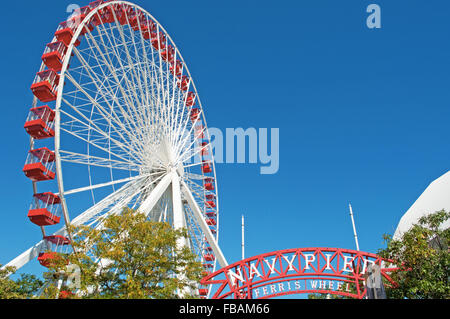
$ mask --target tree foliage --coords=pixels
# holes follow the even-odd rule
[[[42,286],[43,282],[34,275],[25,274],[21,274],[19,278],[16,280],[11,279],[11,277],[15,272],[15,267],[6,267],[5,269],[1,269],[2,266],[0,264],[0,299],[25,299],[32,298],[35,294]]]
[[[74,236],[73,245],[77,254],[68,255],[66,262],[53,265],[46,277],[60,278],[61,271],[65,269],[67,262],[80,268],[80,285],[77,296],[82,298],[135,299],[152,299],[195,298],[197,285],[201,278],[202,267],[190,249],[176,244],[180,239],[187,237],[187,232],[183,230],[175,230],[167,223],[148,221],[146,216],[126,207],[121,215],[111,215],[103,221],[103,227],[96,229],[84,226],[72,229]],[[47,287],[45,291],[45,297],[52,298],[58,290],[55,283]],[[69,298],[76,297],[69,292],[74,292],[73,287],[63,287],[64,297]]]
[[[399,270],[390,275],[399,285],[396,289],[390,288],[385,289],[389,298],[430,299],[450,298],[450,287],[449,283],[450,269],[450,256],[449,252],[450,236],[450,229],[442,229],[442,224],[450,218],[450,213],[442,210],[421,218],[413,227],[402,235],[401,239],[395,240],[389,235],[384,236],[387,244],[386,248],[379,251],[380,256],[384,258],[391,259],[398,263]]]

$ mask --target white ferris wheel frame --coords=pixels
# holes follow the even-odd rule
[[[152,191],[141,204],[138,210],[148,215],[155,206],[165,192],[171,185],[173,205],[173,228],[186,227],[185,213],[183,212],[182,195],[188,205],[197,224],[212,249],[217,261],[221,267],[226,267],[228,264],[218,244],[219,234],[219,228],[217,227],[217,233],[213,235],[197,202],[190,187],[180,176],[179,168],[173,168],[160,178],[152,181],[151,185],[144,185],[147,175],[137,176],[96,185],[92,185],[73,190],[65,191],[62,169],[61,151],[61,105],[63,97],[66,76],[70,77],[68,70],[72,53],[76,52],[75,43],[80,37],[82,31],[87,22],[101,9],[114,4],[125,4],[143,13],[157,25],[159,38],[160,31],[165,35],[168,43],[170,42],[182,63],[183,68],[189,77],[191,86],[196,95],[196,100],[201,113],[204,129],[207,140],[211,141],[201,101],[188,68],[179,50],[168,33],[156,19],[142,7],[127,1],[111,1],[101,5],[91,11],[78,26],[64,58],[58,86],[55,113],[55,127],[54,148],[56,167],[56,176],[63,214],[66,225],[53,234],[58,235],[68,234],[67,230],[70,226],[91,225],[105,215],[120,213],[121,209],[128,204],[130,200],[145,188],[153,187]],[[120,189],[115,191],[71,220],[65,196],[120,183],[125,183]],[[42,240],[4,266],[5,267],[12,266],[18,269],[36,257],[46,243]],[[217,182],[214,156],[211,150],[211,161],[216,195],[218,194]],[[219,225],[219,200],[216,196],[217,226]],[[37,183],[33,181],[33,192],[37,195]],[[108,209],[108,213],[98,216],[104,209]],[[34,97],[33,106],[37,105],[38,99]],[[45,69],[45,63],[41,63],[41,72]],[[34,145],[34,141],[31,137],[30,150]],[[120,29],[121,27],[115,16],[115,23]],[[45,229],[41,226],[42,233],[45,237]],[[189,245],[186,239],[182,244]],[[140,21],[138,30],[141,30]]]

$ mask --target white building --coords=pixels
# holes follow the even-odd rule
[[[409,230],[413,224],[417,223],[419,219],[423,216],[445,209],[446,211],[450,211],[450,170],[448,172],[431,183],[422,194],[402,217],[393,236],[394,239],[399,239],[403,233]],[[450,220],[448,220],[443,224],[444,228],[450,227]]]

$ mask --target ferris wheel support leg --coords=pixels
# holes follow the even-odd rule
[[[152,190],[151,194],[146,198],[139,208],[138,211],[148,216],[153,208],[164,193],[170,184],[172,180],[172,178],[171,174],[167,174],[167,175],[163,177],[156,187]]]
[[[181,197],[181,192],[179,176],[176,172],[172,172],[172,184],[173,218],[173,225],[175,230],[181,229],[186,227],[186,223],[183,211]],[[187,246],[187,242],[186,238],[181,238],[178,243],[177,243],[179,247]]]
[[[181,195],[180,180],[178,175],[176,171],[172,171],[171,176],[172,174],[172,194],[173,216],[173,226],[175,230],[184,229],[186,226],[185,215],[184,217]],[[184,247],[188,246],[187,238],[183,237],[177,241],[177,248],[181,249]],[[192,294],[190,288],[186,288],[178,292],[178,294],[182,299],[186,295]],[[179,279],[183,281],[186,280],[186,276],[182,273],[179,275]]]
[[[188,202],[189,206],[190,206],[197,221],[205,235],[207,240],[211,247],[219,263],[222,268],[223,268],[229,265],[225,258],[220,248],[204,218],[199,207],[196,202],[191,192],[185,182],[181,180],[182,190]]]
[[[19,269],[29,262],[37,257],[39,253],[45,245],[44,241],[42,239],[41,241],[37,243],[37,244],[21,254],[4,266],[3,265],[2,269],[8,267],[13,267],[17,270]]]

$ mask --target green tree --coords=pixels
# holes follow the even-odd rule
[[[450,255],[448,249],[450,241],[450,229],[442,229],[442,224],[450,218],[450,213],[443,210],[421,218],[411,229],[404,233],[400,240],[394,240],[388,235],[383,235],[388,246],[378,252],[384,258],[391,259],[395,261],[399,270],[390,275],[400,285],[396,288],[391,288],[387,287],[386,291],[388,298],[429,299],[433,299],[450,298],[450,288],[449,284],[450,268]]]
[[[175,230],[167,223],[149,221],[146,216],[126,207],[121,215],[111,215],[102,221],[103,227],[96,229],[88,227],[81,227],[73,229],[74,239],[73,243],[76,253],[65,257],[66,262],[53,265],[46,277],[61,278],[60,274],[64,272],[67,262],[76,265],[80,268],[81,285],[78,296],[83,298],[158,299],[170,299],[179,298],[181,293],[183,298],[196,298],[196,285],[201,280],[202,265],[196,261],[196,256],[186,247],[180,247],[177,243],[180,239],[188,237],[186,230]],[[57,292],[56,281],[45,289],[45,298],[53,298]],[[61,290],[66,291],[71,290],[64,286]],[[73,294],[65,297],[75,297]]]
[[[34,275],[25,274],[21,274],[20,277],[16,280],[11,279],[11,277],[16,271],[14,267],[7,267],[3,270],[1,264],[0,267],[0,299],[23,299],[32,298],[42,286],[43,282]]]

